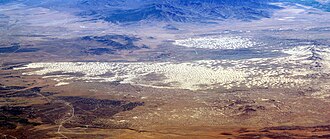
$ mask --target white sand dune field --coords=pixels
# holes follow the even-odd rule
[[[276,58],[235,60],[204,60],[178,63],[168,62],[133,62],[129,63],[113,62],[66,62],[32,63],[16,70],[23,69],[36,68],[36,71],[25,73],[29,75],[45,75],[45,77],[54,78],[59,81],[76,80],[108,82],[118,81],[124,83],[161,88],[171,88],[197,90],[220,88],[230,89],[235,88],[250,88],[254,87],[265,88],[288,88],[304,86],[312,83],[311,79],[308,79],[307,76],[321,72],[309,67],[316,61],[310,58],[314,55],[310,50],[315,50],[323,59],[329,59],[329,50],[325,49],[320,50],[317,46],[299,46],[291,49],[283,50],[288,56]],[[78,77],[73,75],[65,76],[46,76],[55,72],[70,73],[82,73],[84,76]],[[328,60],[320,60],[323,65],[321,70],[328,70]],[[103,76],[109,72],[112,76]],[[229,63],[234,66],[228,66]]]

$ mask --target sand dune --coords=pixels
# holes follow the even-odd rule
[[[199,48],[210,49],[232,49],[247,48],[252,47],[257,44],[257,43],[251,40],[251,39],[239,37],[240,36],[230,37],[224,37],[221,36],[217,37],[209,37],[195,38],[191,38],[180,40],[175,40],[174,44],[177,45],[187,47]]]
[[[306,77],[320,72],[310,67],[315,60],[309,58],[314,55],[311,51],[314,46],[301,46],[290,49],[282,50],[289,56],[276,58],[233,60],[202,60],[198,61],[177,63],[167,62],[138,62],[134,63],[98,62],[60,62],[38,63],[32,63],[20,68],[16,68],[16,70],[23,69],[36,69],[35,71],[24,74],[33,75],[43,75],[49,78],[53,78],[59,82],[68,82],[74,80],[78,80],[104,82],[111,82],[116,81],[122,83],[126,83],[161,88],[174,88],[196,90],[204,89],[221,88],[230,89],[239,87],[248,88],[258,87],[267,88],[287,88],[298,87],[311,84],[313,80]],[[329,52],[326,48],[321,51],[317,51],[319,56],[323,59],[329,59]],[[321,60],[320,63],[324,62],[323,71],[327,71],[330,64],[327,60]],[[61,72],[65,76],[49,76],[49,74]],[[82,73],[84,76],[75,76],[74,73]],[[113,76],[104,76],[110,74]]]

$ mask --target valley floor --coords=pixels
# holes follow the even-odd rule
[[[312,87],[292,89],[261,89],[256,88],[250,89],[221,91],[217,90],[201,91],[194,91],[178,89],[163,89],[115,83],[87,83],[79,81],[63,86],[55,86],[56,81],[41,76],[29,75],[22,75],[16,70],[1,70],[1,77],[1,101],[1,136],[9,138],[133,138],[249,138],[253,137],[262,138],[328,138],[330,132],[329,113],[330,103],[327,98],[317,98],[312,96],[317,90]]]

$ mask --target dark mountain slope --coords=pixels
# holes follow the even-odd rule
[[[214,20],[236,19],[241,20],[253,20],[257,19],[270,17],[274,9],[280,8],[272,5],[271,5],[264,1],[260,0],[249,1],[243,0],[223,0],[219,1],[211,0],[164,0],[162,1],[150,2],[146,2],[142,4],[135,5],[124,2],[118,4],[118,6],[110,6],[107,8],[103,8],[99,9],[97,8],[91,9],[90,13],[97,15],[101,18],[111,22],[133,22],[146,20],[159,21],[165,21],[188,22],[206,22]],[[125,7],[120,9],[117,7]]]
[[[94,19],[99,20],[99,19],[117,23],[133,23],[141,21],[153,21],[186,22],[209,22],[232,19],[244,21],[258,20],[258,19],[271,17],[274,10],[280,9],[281,8],[271,4],[271,2],[281,2],[307,5],[327,11],[330,11],[330,7],[329,2],[319,2],[315,0],[0,0],[0,3],[7,3],[13,1],[36,7],[44,7],[59,10],[63,10],[74,11],[75,14],[84,17],[91,17]],[[69,9],[75,9],[73,10],[68,10]]]

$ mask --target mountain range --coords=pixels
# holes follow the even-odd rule
[[[275,10],[281,9],[282,8],[271,4],[277,2],[300,4],[320,9],[326,11],[330,11],[330,2],[327,0],[0,0],[0,3],[19,2],[27,5],[39,7],[44,7],[59,10],[75,9],[70,11],[74,11],[74,14],[84,17],[91,17],[97,20],[103,20],[116,23],[133,23],[141,21],[155,21],[178,22],[209,22],[226,20],[231,19],[236,20],[247,21],[256,20],[264,18],[270,18]]]

